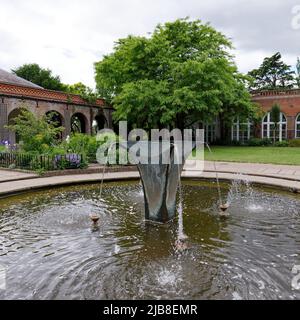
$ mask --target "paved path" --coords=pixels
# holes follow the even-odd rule
[[[231,180],[236,179],[238,173],[244,174],[246,179],[250,182],[257,184],[269,185],[296,191],[300,193],[300,166],[267,165],[263,164],[255,164],[216,162],[216,166],[220,180]],[[78,183],[88,183],[101,181],[102,177],[101,173],[80,174],[50,177],[38,177],[36,174],[16,172],[4,170],[0,170],[0,196],[21,192],[29,191],[35,189],[46,188],[54,186],[75,184]],[[202,163],[198,162],[196,167],[192,165],[188,162],[183,173],[183,178],[200,179],[215,179],[216,175],[214,171],[214,162],[205,162],[204,168],[204,172],[200,171]],[[106,173],[105,178],[106,181],[137,179],[139,178],[139,172],[116,172]]]
[[[28,179],[34,178],[38,177],[38,175],[34,173],[30,173],[14,171],[10,170],[0,169],[0,183],[8,181],[12,181]]]
[[[260,176],[267,177],[285,179],[289,180],[300,181],[300,166],[290,165],[279,165],[265,164],[245,163],[223,162],[215,162],[216,168],[218,172],[229,173],[235,173],[239,174]],[[190,161],[187,161],[186,171],[198,171],[204,163],[199,162],[196,167],[192,166]],[[214,162],[210,161],[205,161],[204,166],[204,172],[214,172]]]

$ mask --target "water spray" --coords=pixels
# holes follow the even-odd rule
[[[214,169],[216,177],[217,187],[218,191],[219,203],[219,210],[220,208],[219,215],[222,217],[228,217],[229,215],[230,214],[226,211],[229,209],[229,203],[223,203],[222,199],[222,195],[221,190],[219,178],[216,165],[216,161],[214,160],[213,160]],[[208,143],[206,143],[206,145],[210,153],[210,154],[214,154],[213,153]]]

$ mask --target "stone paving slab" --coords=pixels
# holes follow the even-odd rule
[[[280,165],[265,164],[245,163],[221,162],[216,162],[214,167],[214,162],[210,161],[204,161],[204,172],[215,172],[215,165],[218,172],[231,173],[250,175],[264,176],[268,177],[281,178],[291,180],[300,181],[300,166]],[[198,171],[201,166],[199,163],[197,167],[193,167],[188,160],[186,170],[191,171]],[[202,165],[203,167],[203,160]]]
[[[38,175],[34,173],[30,173],[8,170],[4,169],[0,169],[0,183],[4,182],[11,181],[21,180],[34,178],[38,177]]]
[[[284,189],[295,192],[296,193],[300,193],[300,181],[295,181],[283,179],[275,178],[260,176],[248,176],[244,178],[250,183],[281,188]],[[182,175],[183,178],[196,179],[203,179],[216,180],[216,175],[212,172],[205,172],[200,174],[195,171],[185,171]],[[218,177],[220,180],[231,181],[237,178],[236,174],[226,173],[218,173]]]
[[[11,194],[30,191],[37,189],[47,188],[56,186],[60,186],[83,183],[100,183],[103,174],[89,174],[85,175],[81,175],[50,177],[10,182],[5,182],[0,184],[0,196],[4,197]],[[271,186],[278,187],[300,193],[300,181],[296,181],[274,178],[259,176],[247,176],[247,180],[252,183]],[[139,172],[116,172],[105,174],[104,181],[114,181],[135,179],[139,179]],[[182,175],[183,178],[196,179],[206,179],[215,180],[216,176],[214,172],[206,172],[202,173],[195,171],[184,171]],[[232,173],[219,173],[218,175],[220,180],[230,181],[236,179],[236,174]]]
[[[223,162],[216,162],[216,166],[220,180],[233,180],[237,178],[237,174],[243,174],[248,181],[253,183],[274,186],[300,192],[300,166],[267,165],[261,164],[229,163]],[[101,181],[102,177],[102,173],[77,174],[60,176],[46,177],[40,177],[33,173],[26,173],[7,170],[0,170],[0,196],[44,188],[82,183],[96,183]],[[202,162],[197,161],[196,166],[192,166],[188,162],[183,173],[183,178],[202,179],[216,179],[215,167],[213,162]],[[138,171],[126,171],[124,172],[109,172],[105,174],[105,181],[123,180],[134,179],[139,179],[139,175]],[[205,171],[201,170],[204,166]]]
[[[6,182],[0,183],[0,197],[8,194],[16,193],[38,189],[47,188],[57,186],[69,185],[79,183],[86,183],[101,182],[103,174],[82,174],[80,175],[59,176],[42,178],[43,177],[33,179],[17,181]],[[106,181],[122,180],[137,179],[139,178],[139,172],[114,172],[112,173],[106,173],[104,179]]]

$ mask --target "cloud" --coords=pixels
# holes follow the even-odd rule
[[[245,72],[259,65],[264,57],[278,51],[282,52],[285,60],[294,66],[297,55],[300,55],[298,41],[300,34],[300,30],[294,30],[291,26],[293,5],[300,4],[300,0],[251,0],[212,0],[208,1],[192,0],[112,0],[108,1],[90,0],[46,0],[42,1],[34,0],[0,0],[1,8],[0,33],[0,52],[1,56],[0,67],[9,70],[24,63],[35,62],[51,69],[67,83],[83,82],[94,87],[94,76],[93,63],[100,60],[104,54],[111,52],[115,41],[130,34],[145,35],[153,30],[156,24],[188,16],[208,22],[231,38],[236,49],[235,54],[237,63],[241,71]]]

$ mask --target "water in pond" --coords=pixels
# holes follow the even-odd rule
[[[248,188],[238,183],[231,185],[222,185],[222,195],[228,197],[230,218],[225,220],[219,218],[217,209],[218,193],[215,184],[202,182],[183,182],[183,218],[184,232],[187,236],[189,249],[183,252],[177,252],[174,246],[178,236],[178,226],[176,222],[163,227],[145,224],[143,217],[143,196],[140,183],[105,184],[101,201],[99,197],[100,185],[76,186],[19,196],[0,200],[0,265],[6,266],[6,290],[0,290],[0,299],[178,299],[300,299],[300,292],[292,287],[293,265],[300,265],[300,196],[267,189]],[[89,217],[92,212],[100,215],[100,230],[93,230]]]

